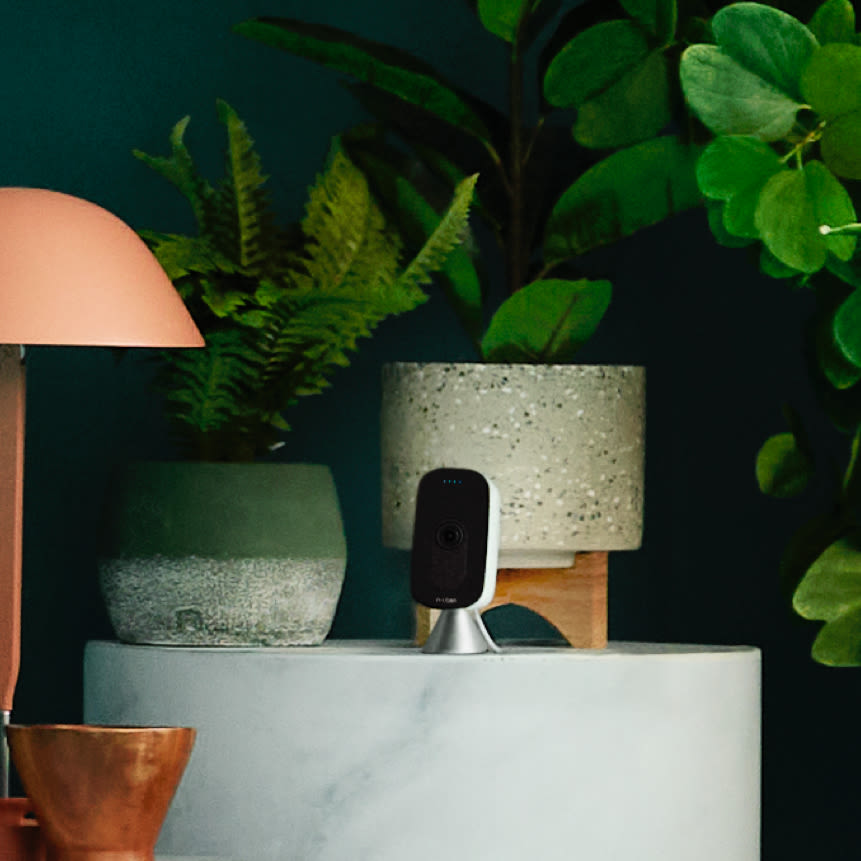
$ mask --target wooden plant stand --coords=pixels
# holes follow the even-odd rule
[[[575,564],[568,568],[528,569],[498,569],[495,598],[485,611],[508,604],[516,604],[532,610],[554,626],[570,645],[577,648],[604,648],[607,644],[608,552],[585,552],[576,554]],[[416,640],[420,645],[424,643],[439,612],[418,606],[416,610],[417,626]]]

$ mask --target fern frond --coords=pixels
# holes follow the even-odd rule
[[[478,175],[475,174],[461,181],[455,189],[452,200],[440,221],[423,246],[398,279],[397,286],[407,293],[431,282],[433,271],[440,268],[448,255],[463,239],[468,227],[468,215]]]
[[[167,400],[173,404],[175,418],[199,432],[204,433],[222,428],[242,415],[243,403],[258,377],[261,365],[261,355],[239,331],[215,332],[208,337],[206,347],[198,350],[184,350],[172,351],[166,355],[167,366],[160,382],[165,389]]]
[[[367,236],[372,199],[364,176],[340,150],[336,150],[326,171],[319,176],[310,191],[302,228],[308,241],[303,261],[308,278],[298,277],[299,288],[321,290],[332,290],[340,287],[358,255]]]
[[[233,273],[238,271],[236,266],[202,237],[192,237],[180,234],[167,234],[143,230],[140,234],[172,281],[183,277],[193,272],[204,274],[218,272]]]
[[[185,131],[191,119],[187,115],[174,126],[169,137],[171,152],[170,157],[157,157],[149,155],[138,149],[133,149],[133,155],[173,184],[189,201],[199,228],[203,229],[205,218],[206,202],[212,197],[213,189],[209,184],[198,172],[191,156],[184,142]]]
[[[221,99],[217,101],[219,118],[226,128],[228,141],[225,174],[207,208],[206,232],[219,249],[244,269],[258,271],[265,267],[273,235],[277,233],[268,196],[264,187],[268,177],[263,173],[260,159],[245,125],[230,105]]]

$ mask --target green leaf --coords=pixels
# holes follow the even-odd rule
[[[820,143],[823,160],[836,175],[850,179],[861,179],[861,111],[854,111],[832,121],[825,126]]]
[[[826,378],[833,387],[839,390],[849,389],[861,379],[861,368],[848,361],[835,341],[832,328],[833,318],[817,328],[816,335],[816,356],[818,364]]]
[[[854,42],[855,36],[855,15],[854,8],[850,0],[826,0],[816,11],[810,21],[808,27],[821,45],[837,42]]]
[[[857,368],[861,368],[861,290],[854,290],[840,306],[833,317],[833,334],[835,343],[840,351],[841,355]]]
[[[562,47],[550,63],[544,77],[544,95],[549,103],[557,107],[576,107],[603,92],[648,56],[650,50],[645,34],[633,22],[626,20],[612,20],[597,24],[580,33]]]
[[[793,598],[794,609],[805,618],[816,620],[833,621],[848,612],[861,608],[861,550],[858,543],[859,537],[857,533],[836,540],[821,553],[810,567],[798,587]]]
[[[854,220],[854,208],[845,189],[821,162],[810,162],[801,170],[781,171],[769,179],[762,190],[755,216],[756,228],[769,250],[785,264],[806,273],[816,272],[824,266],[829,252],[844,260],[849,259],[854,251],[853,236],[823,236],[818,229],[823,224],[841,224]]]
[[[729,234],[745,238],[759,238],[754,218],[761,191],[768,179],[776,173],[785,169],[778,156],[769,145],[751,136],[720,136],[708,145],[697,163],[697,179],[700,190],[709,197],[727,201],[723,211],[723,225]]]
[[[400,289],[416,291],[423,285],[429,283],[434,272],[442,267],[449,254],[462,242],[468,226],[468,215],[478,175],[476,174],[462,180],[455,189],[451,202],[433,230],[424,245],[398,278],[396,285]]]
[[[771,436],[763,445],[756,458],[756,477],[760,490],[767,495],[779,498],[793,497],[799,494],[805,489],[812,474],[812,464],[809,458],[797,444],[795,436],[790,431]]]
[[[607,89],[580,107],[573,131],[575,140],[582,145],[592,148],[615,148],[629,145],[656,136],[672,119],[667,60],[661,52],[654,52]]]
[[[762,189],[765,183],[751,187],[740,192],[732,197],[726,204],[724,210],[724,224],[728,232],[736,236],[752,239],[759,239],[759,232],[755,220],[755,215],[759,202]]]
[[[802,74],[801,87],[804,98],[816,112],[827,119],[832,119],[861,108],[861,47],[852,44],[832,43],[819,48],[813,53]]]
[[[784,167],[773,148],[755,137],[734,135],[718,137],[707,146],[697,163],[696,172],[699,188],[709,198],[727,200],[751,187],[760,187],[773,175]]]
[[[802,274],[797,270],[785,264],[779,260],[763,245],[760,252],[759,265],[760,271],[767,276],[777,279],[793,278]]]
[[[813,659],[822,664],[834,667],[861,667],[861,604],[836,619],[824,625],[815,639],[811,652]]]
[[[410,54],[326,25],[309,23],[291,19],[270,17],[251,19],[234,26],[234,31],[242,35],[352,75],[423,109],[485,142],[489,140],[489,134],[482,121],[465,100],[431,66],[420,61]]]
[[[622,6],[639,24],[656,38],[662,46],[668,43],[674,35],[677,23],[678,12],[676,0],[620,0]]]
[[[799,101],[739,63],[718,46],[697,44],[686,49],[681,59],[680,76],[685,98],[702,122],[716,134],[735,135],[752,135],[764,141],[777,140],[784,137],[794,125],[796,113],[804,106]]]
[[[780,566],[780,577],[782,589],[790,599],[809,568],[828,546],[840,537],[845,531],[841,526],[839,517],[831,512],[816,515],[797,529],[787,544],[781,557]]]
[[[169,137],[171,152],[170,157],[157,157],[151,156],[137,149],[133,149],[133,155],[172,183],[190,203],[197,223],[200,228],[206,219],[204,214],[205,202],[213,193],[211,186],[199,175],[184,141],[184,135],[191,118],[187,115],[173,127]]]
[[[227,131],[226,174],[208,208],[207,219],[214,241],[219,242],[220,249],[231,256],[240,266],[258,270],[265,265],[266,248],[262,236],[267,232],[270,207],[264,188],[267,178],[263,173],[260,159],[255,150],[253,140],[236,112],[226,101],[218,99],[217,114]]]
[[[611,283],[606,281],[548,279],[535,281],[520,289],[505,301],[492,318],[481,344],[483,359],[495,362],[521,362],[564,363],[569,361],[579,348],[592,336],[609,305],[611,294]]]
[[[718,45],[731,57],[748,70],[793,99],[800,98],[799,76],[817,45],[816,38],[805,25],[790,15],[772,7],[750,2],[731,3],[719,10],[712,20],[712,30]]]
[[[531,0],[478,0],[478,14],[483,25],[488,31],[510,43],[514,42],[517,34],[521,19],[528,10],[531,4]]]
[[[734,248],[746,247],[755,242],[753,238],[741,237],[729,233],[724,223],[724,214],[725,204],[715,200],[706,200],[705,205],[709,226],[714,237],[718,244],[725,247]]]
[[[558,200],[546,224],[544,243],[545,260],[549,263],[557,263],[626,236],[700,203],[701,197],[695,178],[695,162],[701,151],[699,147],[682,143],[674,136],[663,136],[614,153],[583,173]]]

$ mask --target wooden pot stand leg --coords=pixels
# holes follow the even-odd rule
[[[579,648],[605,648],[607,643],[608,552],[585,552],[576,554],[574,566],[567,568],[529,569],[499,569],[495,597],[486,610],[505,605],[514,604],[528,608],[553,625],[571,646]],[[439,612],[417,606],[417,642],[423,645]]]

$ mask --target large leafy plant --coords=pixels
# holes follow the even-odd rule
[[[498,76],[509,81],[508,111],[503,112],[449,81],[433,67],[409,53],[327,25],[282,18],[256,18],[235,27],[239,34],[322,64],[349,76],[347,85],[377,121],[344,136],[344,143],[354,161],[367,173],[385,209],[394,214],[408,242],[419,243],[426,234],[440,186],[449,191],[463,176],[480,171],[476,212],[495,239],[505,264],[508,295],[492,316],[488,308],[491,291],[486,247],[477,259],[462,248],[450,257],[442,272],[442,285],[481,356],[489,361],[566,362],[593,333],[610,301],[611,284],[582,278],[572,264],[577,257],[700,202],[693,169],[698,148],[671,130],[678,99],[675,78],[680,43],[698,22],[693,14],[680,15],[676,0],[623,0],[617,9],[600,0],[561,14],[562,0],[473,0],[471,4],[485,30],[506,43],[507,63]],[[597,20],[609,11],[616,18]]]
[[[278,445],[282,433],[290,428],[281,413],[301,396],[320,393],[337,367],[347,365],[359,338],[368,336],[385,317],[412,309],[428,298],[422,288],[464,236],[475,176],[459,182],[450,206],[431,226],[428,240],[407,266],[400,265],[401,240],[376,205],[363,175],[336,144],[325,170],[311,189],[303,222],[286,228],[278,226],[264,186],[265,180],[254,143],[236,112],[226,102],[218,101],[218,114],[227,131],[226,176],[215,186],[198,172],[183,138],[190,119],[182,119],[170,134],[171,155],[155,157],[136,150],[136,156],[176,186],[190,204],[198,227],[195,235],[141,232],[174,283],[207,341],[204,349],[166,352],[161,380],[170,421],[187,455],[204,460],[249,460]]]
[[[834,665],[861,665],[861,469],[858,456],[861,439],[861,275],[856,236],[861,229],[856,218],[861,170],[861,47],[855,29],[855,11],[849,0],[826,0],[806,25],[782,11],[756,3],[735,3],[720,10],[710,22],[714,43],[691,45],[682,56],[680,72],[685,97],[697,115],[716,135],[697,163],[697,183],[708,200],[711,228],[722,244],[758,246],[761,270],[816,290],[817,308],[810,343],[811,369],[826,414],[847,443],[838,480],[834,480],[832,464],[818,455],[797,411],[785,408],[789,429],[768,439],[758,454],[756,469],[760,489],[776,497],[796,496],[808,486],[819,460],[831,491],[828,508],[802,527],[789,543],[781,567],[798,614],[824,623],[812,647],[815,660]]]

